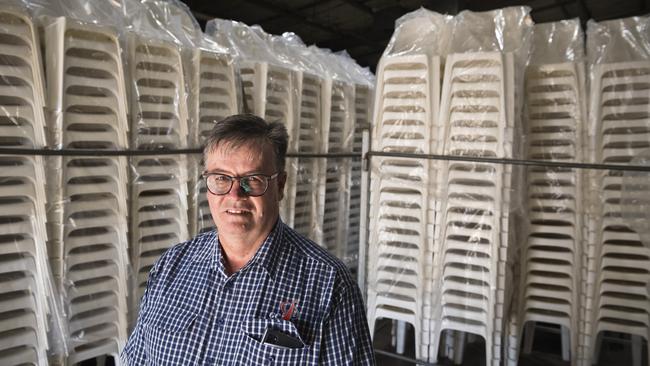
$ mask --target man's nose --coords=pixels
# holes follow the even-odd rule
[[[232,187],[228,193],[230,195],[237,197],[246,197],[244,190],[241,185],[241,180],[239,179],[233,179]]]

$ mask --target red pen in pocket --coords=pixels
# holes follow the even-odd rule
[[[291,319],[291,317],[296,309],[297,303],[294,299],[289,301],[281,301],[280,304],[280,312],[283,320],[287,320],[287,321]]]

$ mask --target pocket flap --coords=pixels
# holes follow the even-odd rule
[[[166,306],[157,310],[154,317],[152,318],[151,323],[155,327],[160,328],[170,332],[181,332],[188,329],[193,323],[197,316],[197,314],[183,308],[174,306]]]

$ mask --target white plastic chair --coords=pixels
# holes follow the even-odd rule
[[[506,289],[502,267],[507,258],[507,236],[501,235],[509,229],[505,225],[509,207],[510,167],[478,163],[450,163],[439,172],[438,184],[446,188],[438,194],[448,199],[442,201],[436,217],[436,239],[439,244],[434,269],[434,294],[438,294],[432,303],[439,303],[432,317],[432,344],[429,355],[429,361],[437,362],[441,335],[446,329],[479,335],[485,339],[486,364],[499,364],[501,357],[501,334],[503,330],[503,293]],[[443,82],[440,112],[440,122],[444,129],[444,154],[495,157],[512,157],[512,133],[514,113],[514,84],[511,76],[514,71],[512,55],[493,52],[454,54],[447,57]],[[454,352],[463,352],[460,344]],[[457,354],[454,359],[461,362],[462,357]]]
[[[592,185],[597,190],[591,198],[593,207],[588,228],[588,277],[586,283],[587,292],[583,343],[586,349],[583,363],[598,362],[602,332],[609,331],[630,334],[633,340],[633,360],[635,365],[640,365],[641,361],[639,346],[642,338],[649,342],[649,320],[650,296],[645,285],[650,279],[650,252],[642,245],[639,237],[622,218],[620,202],[623,179],[622,174],[610,171],[603,174],[591,174]],[[650,120],[642,115],[648,111],[648,103],[638,97],[636,84],[647,83],[650,70],[650,62],[644,61],[594,65],[590,101],[591,133],[590,137],[591,161],[599,163],[625,163],[631,161],[641,149],[650,148],[650,136],[632,129],[638,126],[647,126]],[[628,281],[626,288],[616,288],[617,292],[608,292],[617,281]],[[602,191],[602,197],[595,196]]]
[[[435,202],[429,199],[434,194],[436,173],[432,163],[422,160],[391,158],[377,158],[372,160],[370,200],[370,231],[368,254],[368,317],[372,335],[377,318],[387,318],[397,320],[397,350],[403,352],[404,338],[404,323],[410,323],[415,331],[416,358],[426,360],[428,356],[430,326],[431,296],[430,291],[432,252],[432,227]],[[439,127],[437,121],[439,93],[439,59],[421,55],[393,56],[383,58],[378,68],[378,79],[372,135],[373,150],[424,153],[437,153]]]

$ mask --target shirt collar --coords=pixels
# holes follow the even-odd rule
[[[277,271],[278,261],[282,248],[285,244],[284,236],[285,224],[279,218],[274,227],[251,260],[240,270],[244,270],[251,266],[258,265],[265,269],[270,276],[274,279]],[[225,274],[225,269],[222,260],[222,255],[219,242],[217,228],[210,233],[210,238],[198,249],[193,259],[196,263],[210,260],[212,268]]]

